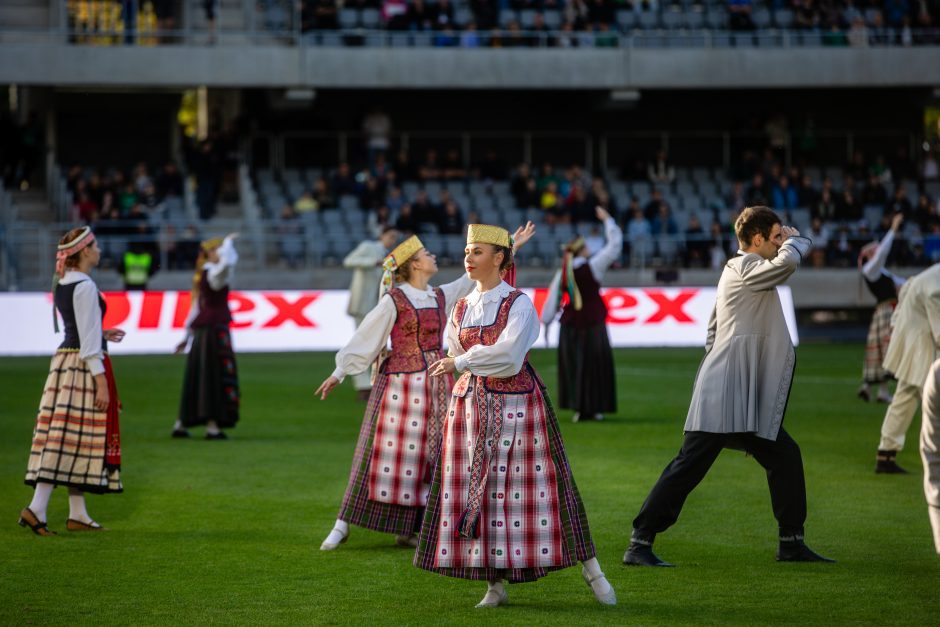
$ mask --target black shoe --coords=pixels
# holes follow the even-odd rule
[[[876,461],[876,466],[875,470],[876,474],[909,474],[909,472],[899,466],[896,462],[897,451],[878,450]]]
[[[865,402],[870,402],[871,398],[870,393],[868,386],[864,385],[858,389],[857,396]]]
[[[187,430],[183,429],[174,429],[171,435],[172,438],[191,438],[190,434]]]
[[[836,560],[824,557],[814,552],[802,542],[780,542],[776,556],[776,560],[782,562],[812,562],[835,563]]]
[[[623,564],[630,566],[672,567],[675,565],[664,561],[659,558],[653,553],[651,545],[642,544],[631,542],[623,557]]]
[[[220,431],[213,434],[208,432],[205,436],[205,440],[228,440],[228,436],[224,432]]]

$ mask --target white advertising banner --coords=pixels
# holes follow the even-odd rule
[[[234,347],[241,352],[261,352],[337,350],[347,342],[354,330],[353,321],[346,313],[348,294],[346,290],[292,291],[232,291],[229,301],[234,320],[232,326]],[[715,288],[679,287],[648,287],[644,288],[605,288],[601,293],[609,309],[608,326],[612,345],[616,347],[703,346],[715,297]],[[103,328],[122,328],[127,334],[123,342],[109,346],[113,354],[143,354],[170,353],[182,338],[190,300],[190,292],[110,292],[105,294],[108,308]],[[63,339],[53,332],[51,295],[47,293],[4,293],[0,298],[0,355],[50,355]],[[794,344],[798,342],[791,292],[786,286],[779,290],[784,311]],[[547,297],[547,289],[524,289],[540,312]],[[544,331],[536,347],[556,346],[558,325],[553,323],[546,339]]]

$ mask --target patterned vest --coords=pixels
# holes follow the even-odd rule
[[[67,285],[57,284],[53,296],[55,306],[62,315],[64,331],[64,339],[57,349],[80,350],[81,344],[73,298],[76,286],[85,281],[78,281]],[[106,302],[99,293],[99,303],[103,321],[107,308]],[[107,341],[102,337],[102,350],[107,353]]]
[[[580,328],[590,327],[605,323],[608,311],[605,303],[600,295],[600,285],[594,276],[589,263],[584,263],[574,270],[573,274],[582,298],[582,310],[576,310],[571,302],[564,308],[559,324]]]
[[[396,307],[397,317],[391,332],[392,350],[382,367],[385,374],[422,372],[429,367],[424,352],[433,351],[442,352],[442,336],[446,320],[444,293],[438,288],[434,288],[437,307],[416,309],[401,289],[393,288],[388,292]]]
[[[199,311],[190,326],[195,327],[205,327],[230,324],[232,319],[228,303],[229,288],[227,284],[217,291],[209,285],[207,270],[202,270],[198,297]]]
[[[508,322],[510,309],[517,298],[523,294],[520,290],[514,290],[501,301],[495,321],[491,325],[463,327],[462,322],[467,305],[465,298],[457,302],[454,313],[454,323],[459,329],[459,341],[465,351],[478,344],[489,345],[495,344]],[[482,384],[487,391],[502,394],[524,394],[532,392],[535,386],[535,378],[526,356],[520,372],[510,377],[501,378],[492,376],[482,377],[473,375],[469,371],[464,373],[457,382],[452,395],[460,397],[465,396],[472,376],[476,378],[478,384]]]

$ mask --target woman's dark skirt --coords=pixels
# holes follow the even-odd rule
[[[205,425],[210,421],[215,421],[220,428],[233,428],[238,421],[240,396],[236,362],[229,329],[226,324],[193,329],[194,336],[188,356],[183,385],[179,418],[185,427]]]
[[[600,413],[615,413],[617,408],[616,399],[616,384],[613,357],[606,325],[602,323],[591,327],[581,328],[561,324],[560,330],[558,354],[559,397],[559,407],[579,412],[586,417]]]

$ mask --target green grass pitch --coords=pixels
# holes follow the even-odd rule
[[[88,497],[90,514],[111,529],[102,534],[70,534],[64,530],[68,502],[63,489],[54,492],[49,514],[56,538],[40,538],[15,525],[18,511],[30,502],[31,490],[22,484],[33,423],[48,358],[0,359],[0,624],[72,625],[209,624],[668,624],[867,623],[923,625],[940,623],[940,561],[932,546],[917,452],[918,414],[899,462],[913,472],[906,476],[876,476],[872,470],[884,405],[866,405],[855,397],[863,350],[859,345],[806,345],[798,348],[798,367],[785,425],[802,447],[808,486],[807,543],[839,563],[832,565],[777,564],[774,560],[776,530],[762,468],[741,453],[726,451],[688,501],[678,524],[657,540],[657,552],[678,569],[640,569],[621,566],[633,517],[654,481],[677,450],[700,350],[617,350],[620,412],[603,423],[571,424],[569,411],[559,415],[573,471],[587,508],[600,562],[620,599],[615,609],[598,606],[574,567],[533,583],[509,587],[510,606],[496,610],[473,610],[484,591],[482,583],[448,579],[412,567],[410,550],[393,547],[391,537],[354,528],[349,542],[330,554],[318,551],[340,504],[364,407],[347,382],[325,403],[313,398],[313,389],[333,368],[330,354],[246,354],[238,356],[243,394],[242,421],[228,442],[170,440],[184,364],[182,357],[116,357],[115,370],[125,410],[122,417],[125,494]],[[556,376],[554,353],[536,350],[532,360],[553,390]]]

